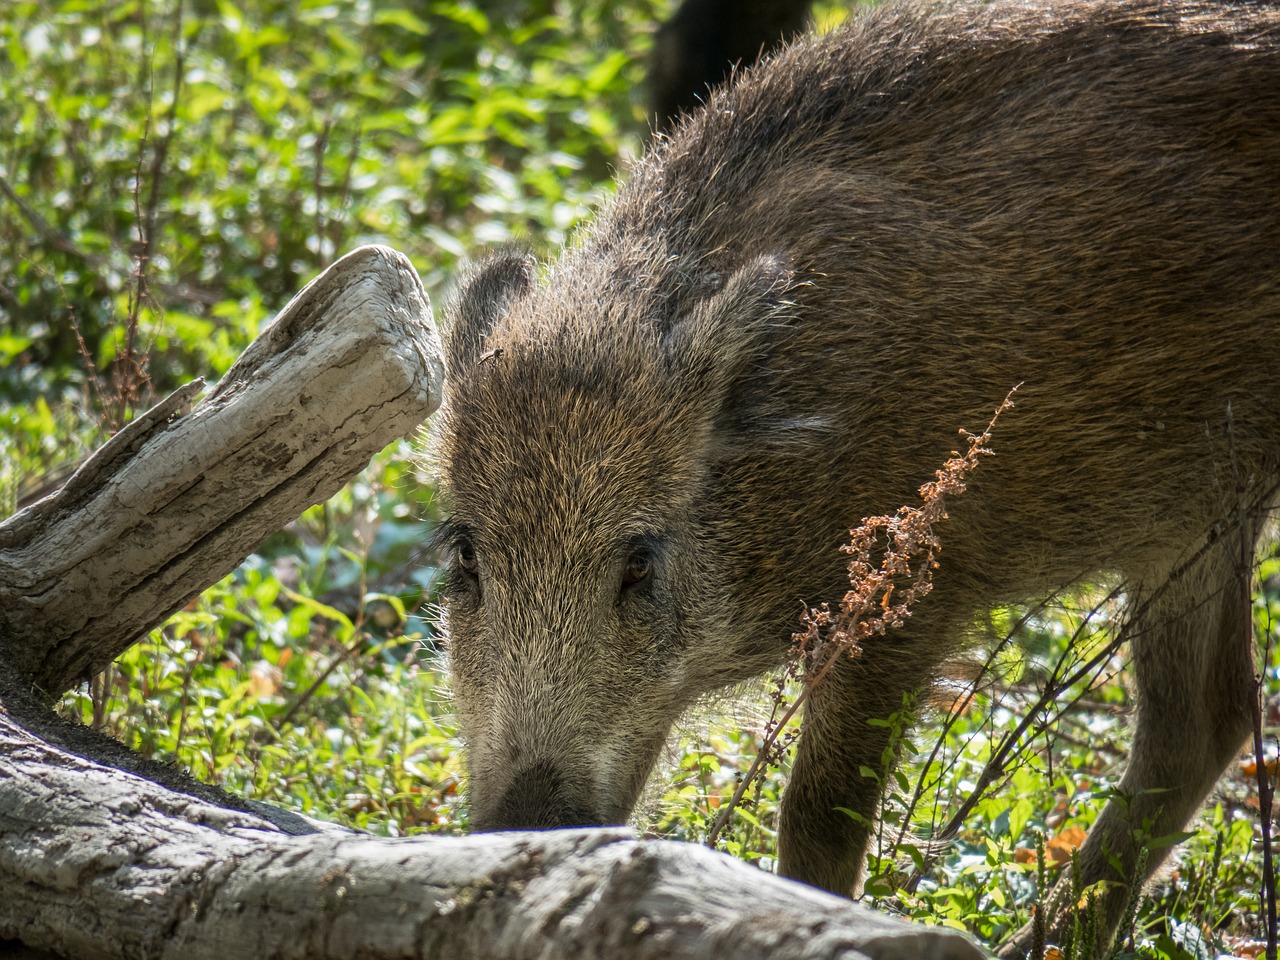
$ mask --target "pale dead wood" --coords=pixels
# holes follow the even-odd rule
[[[364,247],[343,258],[304,289],[249,348],[203,401],[186,413],[201,384],[189,384],[129,425],[80,468],[63,489],[0,524],[0,652],[49,696],[67,690],[118,656],[140,635],[230,571],[268,535],[312,505],[332,495],[383,446],[412,432],[439,404],[442,368],[428,300],[414,269],[403,256],[385,247]]]
[[[340,832],[288,836],[248,814],[226,810],[57,750],[21,729],[0,712],[0,938],[11,938],[76,959],[178,958],[182,960],[400,958],[558,958],[624,960],[632,958],[842,958],[978,960],[982,953],[961,935],[894,920],[825,893],[777,878],[697,845],[638,840],[627,830],[615,828],[385,840]]]

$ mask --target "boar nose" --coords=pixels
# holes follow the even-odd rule
[[[602,825],[607,821],[591,810],[587,798],[571,788],[559,768],[551,761],[543,760],[520,770],[496,805],[483,812],[479,809],[488,805],[478,802],[472,828],[482,831],[488,831]]]

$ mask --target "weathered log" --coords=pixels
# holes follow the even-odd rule
[[[400,958],[629,960],[633,958],[871,958],[875,960],[977,960],[983,955],[970,941],[951,931],[909,924],[786,880],[696,845],[641,840],[618,828],[386,840],[345,833],[289,836],[248,814],[229,811],[54,749],[0,715],[0,935],[77,960],[179,958],[183,960]]]
[[[412,432],[439,404],[442,368],[428,300],[413,266],[396,251],[371,245],[343,257],[297,295],[193,410],[183,412],[202,384],[187,385],[125,428],[83,465],[61,490],[0,524],[0,655],[49,696],[60,694],[109,663],[145,632],[231,570],[266,537],[309,507],[333,494],[383,446]]]

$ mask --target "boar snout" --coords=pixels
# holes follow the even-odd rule
[[[611,818],[594,809],[583,792],[576,790],[556,764],[548,760],[542,760],[514,774],[511,785],[490,809],[476,811],[473,820],[474,828],[483,831],[527,829],[542,829],[571,826],[597,826],[621,823],[623,818]]]

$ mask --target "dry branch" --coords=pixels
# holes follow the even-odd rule
[[[298,294],[199,405],[183,413],[201,384],[189,384],[124,429],[83,466],[61,490],[0,524],[0,654],[49,696],[62,693],[114,659],[138,637],[231,570],[269,534],[336,491],[384,445],[413,431],[439,404],[442,369],[428,301],[414,269],[402,255],[383,247],[363,247],[340,260]]]

